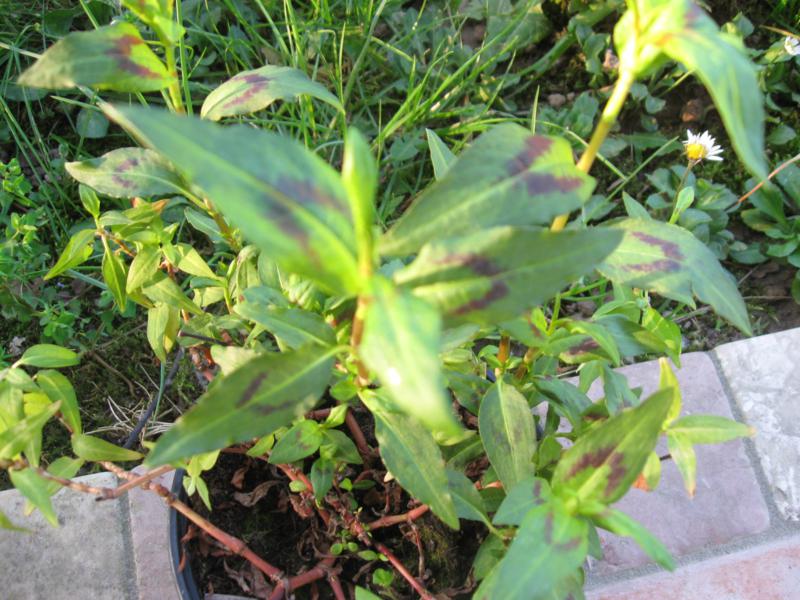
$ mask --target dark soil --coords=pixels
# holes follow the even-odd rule
[[[290,577],[311,569],[330,553],[331,544],[354,542],[360,547],[354,552],[345,550],[336,563],[346,595],[355,584],[399,600],[418,597],[395,571],[391,589],[381,588],[373,583],[373,572],[379,568],[393,573],[390,563],[358,557],[357,553],[370,548],[347,533],[347,528],[335,517],[327,529],[313,508],[298,495],[289,491],[289,480],[280,470],[264,461],[236,453],[223,453],[212,470],[203,475],[209,487],[213,510],[210,514],[196,494],[191,500],[192,508],[226,532],[240,538],[256,553]],[[429,513],[411,523],[382,528],[373,532],[373,539],[389,548],[410,572],[431,592],[442,598],[467,599],[474,586],[467,584],[472,561],[485,535],[485,528],[464,520],[460,531],[452,531]],[[271,586],[245,560],[232,554],[206,535],[191,526],[187,546],[193,573],[201,593],[246,594],[257,597],[267,597]],[[403,514],[415,506],[395,482],[383,483],[385,471],[378,460],[374,472],[363,471],[362,479],[375,481],[373,488],[350,493],[335,489],[331,493],[349,504],[362,523],[368,523],[387,514]],[[333,593],[324,579],[293,592],[299,600],[314,598],[333,598]],[[267,493],[251,507],[242,505],[243,494],[249,493],[269,481]],[[353,469],[347,476],[354,481],[360,474]],[[308,460],[304,470],[311,468]]]

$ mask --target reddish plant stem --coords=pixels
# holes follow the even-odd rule
[[[370,531],[381,528],[416,520],[425,514],[429,511],[429,506],[423,504],[403,514],[397,515],[391,515],[382,517],[370,523],[366,524],[366,526]]]
[[[337,574],[331,572],[328,576],[328,581],[335,596],[336,600],[346,600],[346,598],[339,579]]]
[[[330,513],[316,503],[314,493],[313,486],[310,481],[303,472],[296,469],[287,464],[278,464],[277,467],[286,474],[291,481],[301,481],[307,489],[300,494],[315,507],[319,515],[327,528],[330,523]]]
[[[98,500],[117,498],[126,492],[164,474],[174,470],[174,467],[167,465],[160,467],[138,476],[122,469],[113,463],[104,461],[100,463],[106,469],[127,480],[126,482],[113,489],[113,494],[109,497],[100,497]]]
[[[240,539],[225,532],[201,516],[175,497],[170,491],[163,486],[150,481],[145,483],[140,487],[151,490],[163,498],[167,505],[184,515],[192,522],[237,555],[242,556],[273,581],[278,582],[282,581],[283,574],[281,570],[275,567],[263,559],[254,552]]]
[[[348,408],[345,417],[345,422],[350,432],[353,437],[359,452],[366,464],[371,463],[375,453],[374,452],[367,442],[365,436],[353,414],[350,408]]]
[[[399,560],[384,544],[376,542],[374,545],[377,550],[387,557],[387,558],[392,565],[404,578],[419,595],[424,600],[435,600],[434,598],[425,588],[404,566]]]
[[[333,572],[333,566],[337,557],[327,557],[310,570],[285,580],[279,582],[269,597],[269,600],[279,600],[285,597],[286,594],[327,576]]]

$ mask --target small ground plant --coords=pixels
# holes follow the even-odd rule
[[[465,592],[479,599],[580,598],[586,557],[601,555],[597,527],[635,539],[660,566],[674,568],[669,552],[643,527],[611,506],[633,486],[656,488],[662,460],[654,448],[663,436],[691,494],[695,490],[695,445],[722,442],[752,433],[746,426],[716,416],[681,415],[681,393],[668,361],[662,358],[660,391],[642,399],[613,368],[629,357],[657,354],[680,362],[680,330],[652,304],[650,293],[693,306],[697,298],[748,335],[749,319],[735,282],[717,261],[729,251],[726,211],[735,201],[709,182],[690,180],[692,168],[718,154],[707,134],[686,139],[687,167],[650,173],[656,189],[646,208],[628,196],[622,199],[628,215],[598,224],[570,216],[609,199],[592,197],[595,181],[589,174],[637,81],[681,63],[707,87],[742,163],[758,181],[764,178],[762,99],[754,67],[738,37],[721,31],[701,9],[687,0],[629,0],[613,35],[617,59],[613,88],[578,162],[554,121],[547,136],[510,122],[488,127],[456,155],[432,130],[426,135],[435,179],[402,210],[388,210],[376,153],[387,140],[370,141],[347,121],[351,83],[334,92],[299,68],[269,65],[238,72],[207,94],[197,116],[193,112],[183,41],[188,34],[172,0],[122,0],[136,18],[68,35],[45,52],[18,80],[27,87],[131,93],[163,92],[164,108],[98,100],[103,115],[141,143],[65,165],[78,188],[86,223],[74,233],[45,279],[60,277],[101,253],[102,280],[119,311],[146,310],[148,342],[159,361],[168,362],[179,346],[220,372],[190,410],[142,454],[82,432],[79,401],[69,380],[56,370],[78,362],[76,352],[53,345],[34,345],[0,374],[0,463],[18,489],[55,525],[50,497],[61,485],[113,499],[136,485],[152,490],[231,551],[246,558],[268,581],[270,597],[278,598],[315,580],[326,579],[335,598],[346,597],[338,575],[343,560],[378,561],[371,591],[359,587],[354,596],[367,599],[394,585],[427,599],[434,595],[373,532],[432,513],[452,530],[471,520],[482,525],[481,542]],[[226,450],[269,462],[286,476],[295,512],[317,523],[326,536],[319,563],[293,579],[151,481],[174,468],[185,468],[184,486],[211,508],[205,474]],[[340,134],[328,161],[290,136],[236,121],[281,100],[301,103],[309,132],[325,127]],[[357,491],[398,485],[410,498],[410,508],[368,520]],[[42,464],[42,428],[55,418],[71,433],[73,454]],[[69,480],[87,461],[100,463],[126,480],[115,490],[93,489]],[[745,217],[782,233],[768,251],[795,257],[798,238],[784,215]],[[566,298],[593,301],[588,319],[561,313]],[[147,471],[137,476],[115,464],[143,460]],[[580,366],[575,383],[558,377],[564,364]],[[204,241],[187,244],[182,229],[193,228]],[[489,27],[503,31],[515,22],[495,17]],[[586,395],[595,380],[603,390],[599,400]],[[585,51],[603,40],[586,35],[581,41]],[[756,207],[768,212],[771,198],[765,194]],[[388,154],[411,151],[395,141]],[[20,241],[32,242],[17,218]],[[592,76],[606,77],[596,58]],[[638,100],[657,108],[639,89]],[[0,514],[0,526],[17,527]]]

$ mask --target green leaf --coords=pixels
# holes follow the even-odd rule
[[[455,420],[450,401],[445,392],[443,379],[439,364],[439,350],[441,343],[441,322],[437,311],[427,303],[396,287],[383,278],[376,277],[373,282],[364,320],[363,338],[359,347],[359,354],[368,368],[376,372],[382,384],[399,408],[418,419],[432,431],[450,435],[457,435],[461,429]]]
[[[506,490],[512,489],[516,484],[534,473],[533,456],[536,449],[536,432],[532,412],[525,397],[511,385],[499,380],[482,399],[479,410],[479,432],[488,458]]]
[[[690,497],[694,497],[696,490],[696,455],[693,447],[690,441],[684,436],[668,429],[667,434],[668,447],[672,458],[679,470],[683,479],[686,490]]]
[[[455,507],[457,515],[460,519],[472,520],[490,524],[484,503],[478,491],[471,480],[462,473],[448,468],[446,471],[448,479],[449,488]]]
[[[120,312],[124,311],[127,303],[126,284],[127,275],[125,266],[119,256],[111,250],[106,241],[105,246],[105,250],[102,262],[102,272],[103,278],[109,289]]]
[[[22,470],[9,470],[8,473],[12,483],[16,489],[32,503],[42,514],[51,525],[58,527],[59,523],[51,502],[48,490],[48,482],[29,467]]]
[[[341,102],[320,83],[313,81],[303,72],[294,68],[268,65],[254,70],[242,71],[213,90],[206,98],[201,109],[201,117],[214,121],[226,117],[252,113],[267,107],[277,100],[293,100],[301,95],[309,95],[325,102],[344,112]]]
[[[301,420],[279,438],[269,456],[269,462],[273,464],[282,464],[294,462],[309,456],[317,451],[323,440],[323,433],[319,424],[311,420]]]
[[[380,249],[383,254],[394,256],[413,254],[431,240],[467,234],[499,225],[528,225],[548,223],[552,218],[580,207],[588,199],[595,181],[574,167],[570,144],[563,139],[535,136],[517,124],[502,124],[482,135],[453,163],[445,176],[423,192],[381,240]]]
[[[166,355],[173,346],[180,324],[180,317],[179,310],[164,303],[158,303],[156,306],[148,310],[147,331],[147,338],[150,345],[159,360],[166,361]]]
[[[425,129],[432,164],[434,172],[434,176],[437,181],[443,179],[450,168],[457,158],[436,133],[430,129]]]
[[[137,92],[156,91],[168,87],[174,79],[163,64],[144,41],[136,28],[131,23],[120,22],[90,31],[71,33],[51,47],[28,69],[19,77],[19,83],[24,86],[57,89],[86,86],[123,92]]]
[[[336,429],[325,429],[323,432],[324,441],[320,444],[320,456],[335,461],[340,461],[355,464],[360,464],[363,462],[361,457],[355,444],[348,435],[343,432]]]
[[[144,456],[140,453],[129,449],[122,448],[103,439],[85,434],[73,434],[71,438],[72,449],[75,455],[85,460],[94,462],[105,461],[123,462],[140,460]]]
[[[476,554],[472,564],[473,574],[476,581],[481,581],[492,571],[505,554],[506,550],[503,540],[500,536],[492,535],[487,535]]]
[[[155,246],[143,246],[132,260],[128,271],[126,283],[126,291],[130,293],[134,292],[139,288],[151,282],[156,276],[159,271],[159,266],[161,262],[161,251],[159,247]]]
[[[82,429],[80,413],[74,389],[70,382],[65,376],[58,372],[53,370],[44,370],[38,372],[36,376],[36,382],[52,402],[60,402],[60,411],[65,422],[71,427],[73,432],[77,433],[81,433]]]
[[[615,223],[607,228],[624,233],[622,241],[611,254],[606,256],[597,268],[600,273],[618,284],[645,289],[694,307],[693,293],[702,301],[711,305],[714,310],[746,334],[752,335],[746,308],[733,277],[721,267],[713,252],[689,232],[680,227],[651,220],[625,219]]]
[[[498,227],[467,236],[424,245],[416,260],[393,276],[398,283],[413,290],[415,295],[435,305],[451,320],[467,320],[489,325],[519,316],[525,309],[549,300],[553,295],[580,276],[589,272],[616,247],[620,239],[620,233],[602,229],[553,233],[539,229],[518,227]]]
[[[173,308],[184,310],[196,315],[200,315],[204,314],[201,308],[187,297],[179,285],[169,277],[163,273],[157,273],[154,279],[155,282],[143,288],[142,293],[155,303],[163,303]]]
[[[100,202],[95,191],[91,188],[82,184],[79,184],[79,195],[84,209],[95,218],[99,217],[100,211]]]
[[[119,148],[111,151],[100,157],[83,161],[66,163],[65,168],[74,179],[105,195],[117,198],[147,197],[165,194],[183,193],[184,187],[179,176],[175,173],[170,164],[154,151],[140,148]]]
[[[193,408],[178,419],[173,427],[160,437],[147,459],[148,466],[158,466],[203,452],[215,450],[237,443],[264,436],[289,423],[311,408],[317,401],[328,385],[335,350],[310,346],[297,351],[265,354],[250,361],[229,375],[214,382]]]
[[[448,487],[448,480],[444,462],[437,444],[429,432],[415,419],[385,409],[384,399],[374,393],[364,393],[361,398],[375,417],[375,434],[380,446],[381,457],[388,470],[392,473],[403,488],[419,501],[429,505],[434,513],[446,524],[454,529],[460,528],[455,505]]]
[[[741,437],[749,437],[755,434],[755,429],[744,424],[722,417],[710,415],[689,415],[675,421],[668,427],[668,433],[678,434],[692,444],[714,444],[729,441]]]
[[[547,480],[537,477],[530,476],[521,480],[508,490],[505,498],[494,515],[493,521],[494,525],[512,525],[519,526],[530,511],[535,508],[550,501],[552,495]]]
[[[599,526],[618,535],[632,538],[657,564],[670,571],[675,570],[675,564],[671,555],[664,545],[639,523],[624,513],[611,508],[606,508],[603,512],[592,516],[595,523]]]
[[[379,597],[368,590],[364,588],[356,586],[355,590],[355,594],[356,600],[383,600]]]
[[[588,551],[588,523],[581,518],[571,516],[560,501],[554,500],[530,511],[521,524],[505,556],[473,596],[477,600],[548,600],[562,596],[554,594],[555,590],[565,585],[574,575],[585,559]]]
[[[289,348],[296,349],[311,342],[321,346],[333,346],[336,341],[334,331],[321,315],[297,308],[284,308],[264,304],[252,299],[236,305],[235,313],[247,320],[253,321],[274,335],[278,340]],[[244,298],[248,298],[247,291]]]
[[[91,255],[96,231],[93,229],[85,229],[79,231],[71,237],[64,250],[56,263],[43,278],[46,280],[50,279],[85,262]]]
[[[322,458],[318,458],[312,465],[309,477],[314,490],[314,494],[316,501],[321,503],[332,487],[334,474],[336,465],[334,461]]]
[[[205,260],[201,257],[200,253],[188,244],[180,243],[173,246],[177,259],[175,266],[182,272],[199,277],[214,279],[220,279],[208,265]]]
[[[165,111],[138,107],[105,107],[108,115],[147,145],[160,152],[193,184],[199,187],[232,224],[240,228],[244,235],[288,272],[304,276],[337,293],[356,293],[360,282],[355,253],[355,235],[345,190],[339,175],[329,166],[294,140],[244,126],[223,127],[198,119],[173,115]]]
[[[348,198],[355,227],[357,240],[359,248],[359,258],[362,266],[371,265],[374,259],[373,255],[373,228],[375,220],[375,200],[379,173],[377,164],[366,139],[357,129],[351,128],[346,136],[342,170],[342,179]]]
[[[0,510],[0,529],[8,530],[12,531],[29,533],[30,530],[17,526]]]
[[[60,346],[49,344],[38,344],[28,348],[23,354],[21,358],[15,363],[15,366],[21,366],[25,365],[40,368],[59,368],[73,366],[79,363],[79,356],[73,351]]]
[[[0,433],[0,458],[13,458],[18,454],[25,449],[27,445],[41,435],[42,429],[49,419],[60,409],[60,402],[54,402],[42,411],[26,418],[20,421],[11,427]]]
[[[654,448],[673,400],[671,389],[656,392],[636,408],[626,410],[590,430],[562,455],[553,474],[552,483],[555,493],[567,489],[575,493],[579,500],[596,500],[609,504],[621,498],[642,470],[650,453]]]

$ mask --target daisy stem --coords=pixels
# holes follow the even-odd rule
[[[673,223],[677,218],[675,213],[678,207],[678,200],[680,193],[684,187],[690,173],[693,168],[699,161],[693,160],[689,160],[688,164],[676,189],[676,190],[672,205],[672,211],[669,223]]]
[[[618,117],[635,79],[634,72],[630,69],[620,70],[620,75],[606,104],[588,145],[577,164],[578,169],[588,174],[603,142],[606,138]],[[551,231],[561,231],[567,223],[569,215],[565,214],[556,217],[551,225]]]

